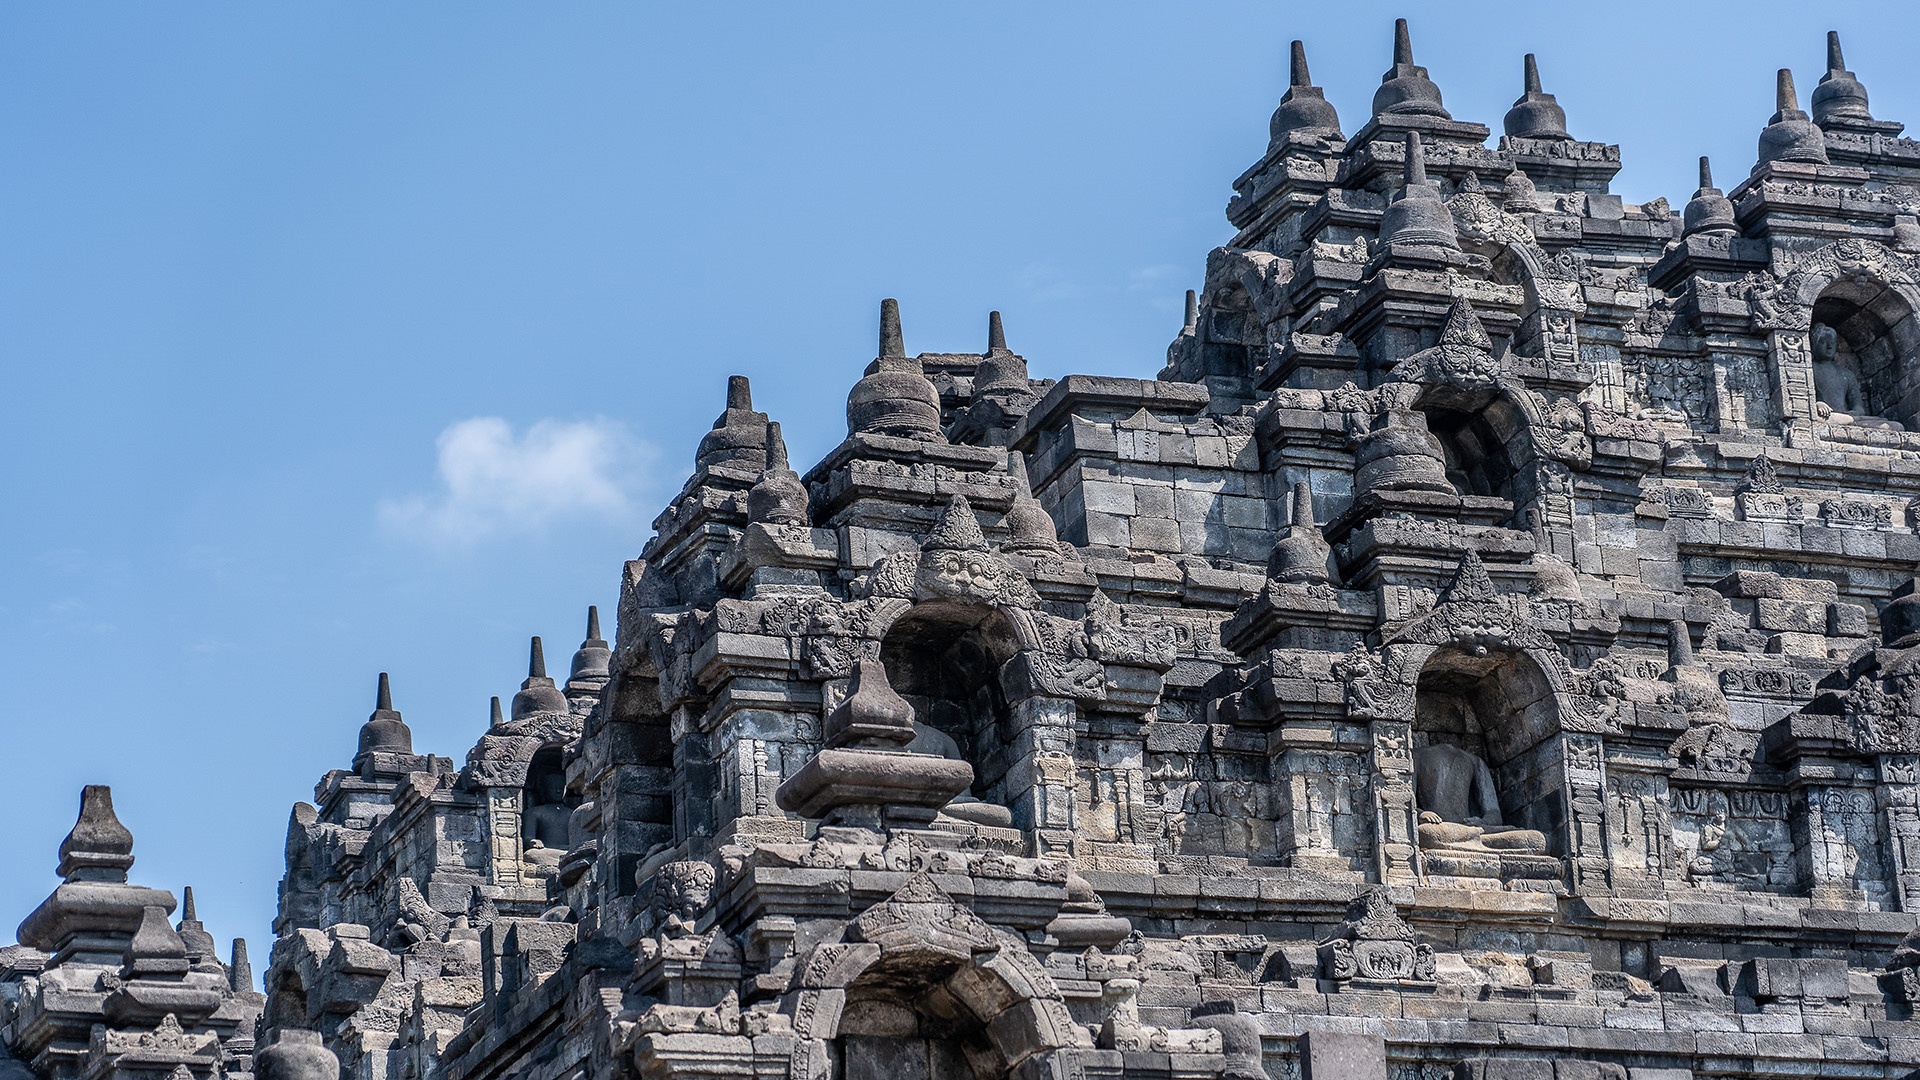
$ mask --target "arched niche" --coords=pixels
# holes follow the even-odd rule
[[[1484,763],[1492,777],[1500,824],[1542,832],[1549,839],[1549,853],[1560,855],[1566,820],[1557,744],[1553,738],[1560,730],[1559,702],[1545,670],[1523,651],[1449,646],[1436,649],[1422,666],[1416,683],[1413,740],[1417,776],[1428,746],[1451,746]],[[1473,806],[1472,816],[1490,818],[1484,807]]]
[[[1813,303],[1809,341],[1816,399],[1837,412],[1881,418],[1912,428],[1920,414],[1920,328],[1907,296],[1870,275],[1841,278],[1828,284]]]
[[[1014,761],[1008,751],[1019,744],[1011,729],[1012,717],[1000,669],[1021,650],[1015,627],[1007,615],[994,606],[954,599],[939,599],[916,604],[893,621],[882,637],[880,655],[892,688],[913,706],[916,724],[927,727],[912,749],[958,757],[974,766],[973,796],[986,803],[1011,806],[1006,780]]]
[[[529,764],[524,789],[522,839],[529,849],[537,840],[548,850],[563,853],[571,847],[570,816],[580,800],[567,792],[563,747],[547,744],[535,752]]]
[[[1443,448],[1448,479],[1461,495],[1499,498],[1512,504],[1516,517],[1539,497],[1536,445],[1532,434],[1536,421],[1523,398],[1497,381],[1476,386],[1437,382],[1425,385],[1415,403]]]

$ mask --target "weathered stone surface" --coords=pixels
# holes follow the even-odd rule
[[[1620,148],[1577,139],[1530,56],[1503,137],[1448,113],[1403,21],[1373,109],[1348,138],[1294,43],[1291,78],[1260,160],[1234,183],[1230,241],[1210,254],[1159,378],[1033,377],[992,314],[984,353],[906,353],[898,304],[883,303],[878,354],[849,392],[846,439],[802,474],[740,377],[640,557],[626,564],[611,644],[593,612],[564,689],[550,678],[536,637],[525,682],[460,761],[416,752],[385,677],[351,758],[293,810],[265,997],[168,893],[127,884],[133,841],[97,788],[60,853],[61,882],[0,955],[0,1071],[55,1080],[205,1080],[255,1071],[273,1077],[862,1077],[1436,1077],[1667,1080],[1693,1075],[1907,1075],[1920,1061],[1920,294],[1920,146],[1874,116],[1835,39],[1808,113],[1783,75],[1752,174],[1723,193],[1705,163],[1685,213],[1609,193]]]

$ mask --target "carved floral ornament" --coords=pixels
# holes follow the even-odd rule
[[[1784,279],[1764,272],[1751,272],[1735,286],[1748,302],[1750,321],[1757,330],[1806,331],[1811,328],[1814,305],[1830,285],[1843,280],[1872,280],[1899,294],[1911,310],[1920,311],[1920,288],[1913,261],[1875,241],[1848,237],[1818,249],[1802,259]]]

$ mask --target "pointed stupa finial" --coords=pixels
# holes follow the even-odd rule
[[[1694,665],[1694,655],[1688,625],[1684,620],[1675,619],[1669,621],[1669,667],[1675,669],[1690,667]]]
[[[940,512],[931,531],[922,546],[923,550],[936,551],[948,550],[957,551],[989,550],[976,516],[964,495],[956,494]]]
[[[1183,330],[1196,330],[1199,320],[1199,307],[1196,290],[1188,289],[1185,293],[1185,301],[1183,321]]]
[[[1811,95],[1810,104],[1813,122],[1822,126],[1833,125],[1845,128],[1850,121],[1873,123],[1866,90],[1851,71],[1847,71],[1838,31],[1827,31],[1827,69]]]
[[[1458,234],[1451,215],[1436,187],[1428,182],[1423,144],[1418,131],[1413,130],[1406,133],[1403,173],[1404,184],[1380,219],[1379,238],[1382,245],[1398,244],[1458,249]]]
[[[393,707],[390,678],[387,672],[380,672],[377,680],[376,707],[360,730],[356,762],[369,752],[408,754],[412,752],[410,728],[404,723],[401,713]]]
[[[1009,450],[1007,457],[1008,472],[1013,481],[1013,498],[1005,519],[1008,535],[1004,550],[1037,558],[1057,558],[1060,554],[1056,527],[1051,517],[1032,493],[1024,455],[1018,451]]]
[[[1527,53],[1523,63],[1523,94],[1504,116],[1503,125],[1507,137],[1564,140],[1571,139],[1567,132],[1565,112],[1557,103],[1555,96],[1542,92],[1535,54]]]
[[[1730,234],[1737,231],[1734,209],[1730,201],[1713,184],[1709,158],[1703,155],[1699,159],[1699,187],[1683,210],[1683,235],[1708,234]]]
[[[1026,361],[1007,347],[1001,312],[991,311],[989,317],[988,349],[974,371],[974,394],[976,401],[988,396],[1000,397],[1004,405],[1007,397],[1012,395],[1031,396],[1032,388]]]
[[[989,312],[987,353],[991,354],[1008,351],[1001,314],[997,309]]]
[[[1428,186],[1424,148],[1420,134],[1417,130],[1408,132],[1406,136],[1405,158],[1403,168],[1403,180],[1406,187],[1410,188],[1416,185],[1423,187]]]
[[[590,605],[588,609],[586,635],[573,657],[568,689],[585,688],[601,685],[609,674],[610,658],[610,649],[607,643],[601,636],[597,605]]]
[[[490,727],[499,728],[504,722],[501,698],[495,694],[491,697],[490,708]]]
[[[231,943],[229,970],[229,989],[232,994],[253,991],[253,975],[248,954],[247,942],[245,938],[234,938]]]
[[[789,465],[785,443],[778,422],[769,421],[767,425],[768,467],[760,480],[748,491],[748,520],[762,524],[782,526],[805,526],[810,524],[809,495],[804,485]]]
[[[753,411],[749,378],[743,375],[733,375],[728,378],[725,407],[708,432],[702,438],[696,451],[696,465],[702,467],[718,464],[727,464],[747,468],[758,468],[764,460],[764,450],[760,442],[764,417]]]
[[[786,447],[779,422],[770,420],[767,425],[768,471],[791,471]]]
[[[1757,168],[1770,162],[1789,162],[1811,164],[1829,164],[1823,133],[1797,105],[1797,95],[1791,70],[1781,67],[1776,74],[1776,112],[1760,134]]]
[[[58,873],[68,881],[125,882],[133,860],[133,838],[130,832],[118,819],[113,806],[111,788],[105,785],[88,785],[83,787],[80,810],[76,823],[59,848],[60,860]]]
[[[848,394],[847,412],[849,435],[873,434],[931,442],[944,441],[940,396],[920,365],[905,354],[898,301],[891,298],[882,300],[880,318],[879,355]]]
[[[901,358],[906,356],[898,301],[892,297],[881,300],[879,334],[879,356],[886,358]]]
[[[539,713],[566,713],[570,708],[566,698],[547,674],[542,638],[536,635],[531,638],[529,656],[528,675],[515,695],[511,707],[512,720],[519,721]]]
[[[1275,544],[1269,556],[1268,576],[1276,581],[1300,584],[1327,584],[1331,582],[1331,549],[1315,521],[1311,488],[1309,484],[1303,481],[1294,483],[1291,492],[1292,517],[1289,524]]]
[[[1270,145],[1278,145],[1293,133],[1298,133],[1307,141],[1341,137],[1337,111],[1325,99],[1323,89],[1312,85],[1303,42],[1295,39],[1290,46],[1289,86],[1270,120]]]
[[[863,657],[855,662],[845,698],[827,717],[823,724],[823,740],[828,748],[837,749],[849,746],[876,747],[897,747],[911,742],[914,736],[912,706],[891,687],[884,665],[878,658]]]
[[[1373,114],[1427,115],[1445,119],[1452,119],[1443,104],[1439,89],[1429,77],[1426,69],[1414,63],[1408,23],[1404,18],[1395,21],[1393,56],[1393,65],[1383,77],[1381,86],[1376,90],[1373,101]]]
[[[182,914],[182,923],[198,923],[193,887],[190,884],[183,887]]]

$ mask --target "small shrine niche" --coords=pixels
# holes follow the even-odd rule
[[[975,771],[972,796],[987,803],[1008,806],[1005,777],[1012,762],[1009,749],[1017,743],[1010,728],[1010,710],[1000,677],[1001,667],[1018,652],[1013,630],[1005,616],[995,608],[952,601],[934,601],[917,606],[893,624],[882,642],[881,657],[891,686],[913,706],[917,736],[908,749],[968,761]]]
[[[1509,878],[1556,876],[1565,816],[1560,793],[1560,764],[1555,753],[1558,712],[1552,689],[1538,665],[1523,653],[1452,647],[1437,652],[1422,671],[1417,686],[1414,738],[1415,797],[1419,813],[1418,838],[1428,872],[1460,876]]]
[[[1490,406],[1476,411],[1463,411],[1447,408],[1426,408],[1428,428],[1439,438],[1444,451],[1447,478],[1462,495],[1489,496],[1514,501],[1515,470],[1506,449],[1518,433],[1518,424],[1502,424],[1502,411]]]
[[[979,1032],[972,1032],[974,1046],[967,1048],[952,1029],[958,1025],[933,1023],[878,988],[862,988],[873,996],[856,997],[847,1001],[837,1042],[839,1065],[837,1075],[844,1080],[973,1080],[978,1075],[969,1062],[969,1048],[975,1057],[989,1058],[993,1052]]]
[[[547,745],[535,753],[527,773],[522,830],[523,841],[531,851],[537,842],[545,851],[563,853],[571,847],[570,818],[578,800],[568,797],[561,747]]]
[[[1920,357],[1920,330],[1906,301],[1871,278],[1849,278],[1832,283],[1815,302],[1809,339],[1816,399],[1847,420],[1886,420],[1911,428],[1920,416],[1920,373],[1913,362]]]

